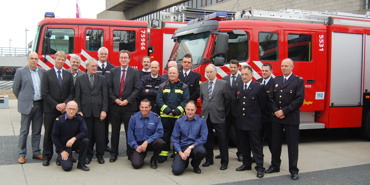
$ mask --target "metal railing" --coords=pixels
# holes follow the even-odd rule
[[[28,56],[28,55],[30,51],[30,49],[29,48],[25,48],[9,47],[0,47],[0,56],[17,57],[21,57]]]

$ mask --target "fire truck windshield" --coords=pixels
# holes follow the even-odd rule
[[[174,60],[178,62],[176,63],[181,63],[182,57],[186,54],[191,54],[193,59],[193,65],[197,65],[201,63],[204,52],[208,42],[210,36],[210,32],[203,32],[205,33],[194,34],[178,37],[173,50],[170,57],[170,60]]]
[[[39,39],[40,31],[40,26],[38,26],[37,29],[34,40],[33,39],[32,47],[32,51],[37,52],[37,49],[39,40],[37,39]]]

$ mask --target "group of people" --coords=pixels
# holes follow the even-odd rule
[[[33,52],[28,57],[29,64],[16,72],[12,90],[18,99],[18,110],[21,114],[21,129],[19,137],[18,163],[25,163],[27,135],[32,121],[32,142],[33,158],[43,160],[43,165],[48,166],[53,155],[53,143],[59,156],[55,162],[68,172],[76,161],[72,156],[72,151],[77,150],[79,154],[77,168],[87,171],[90,169],[86,165],[92,161],[95,145],[95,154],[99,164],[105,163],[103,156],[105,150],[110,152],[109,162],[115,162],[119,153],[119,140],[122,122],[126,133],[126,155],[135,169],[142,167],[148,150],[153,150],[153,155],[150,160],[150,167],[154,169],[167,160],[169,156],[174,159],[172,165],[173,174],[178,175],[184,172],[192,158],[191,164],[195,173],[201,173],[200,165],[202,160],[206,159],[202,166],[207,167],[214,164],[214,134],[216,134],[219,145],[220,170],[227,170],[229,161],[228,144],[229,130],[232,125],[236,128],[238,160],[244,162],[235,171],[251,170],[252,161],[256,162],[257,177],[262,178],[265,173],[280,172],[282,136],[285,130],[289,155],[289,170],[294,181],[298,179],[298,171],[299,109],[304,99],[304,80],[292,73],[294,67],[292,59],[282,60],[281,67],[283,75],[273,78],[271,64],[265,63],[262,67],[262,78],[253,82],[253,69],[247,65],[243,65],[239,74],[239,61],[230,60],[230,74],[221,79],[217,79],[217,69],[212,63],[204,69],[208,80],[202,83],[202,75],[190,69],[193,63],[191,54],[187,54],[182,58],[180,70],[176,61],[168,61],[168,73],[159,76],[160,64],[149,57],[143,57],[142,63],[143,67],[141,71],[129,66],[131,57],[129,52],[125,50],[120,51],[119,58],[120,66],[116,67],[107,61],[108,49],[103,47],[98,50],[98,60],[90,59],[86,60],[86,73],[80,70],[80,57],[71,57],[71,67],[69,71],[62,69],[67,58],[65,52],[59,51],[55,54],[54,67],[46,72],[37,66],[38,54]],[[263,166],[263,141],[266,141],[272,154],[271,166],[266,170]],[[41,133],[42,121],[44,125],[44,141],[42,154],[39,146]],[[202,104],[201,116],[196,114],[198,97]],[[110,123],[112,128],[109,148],[108,129]]]

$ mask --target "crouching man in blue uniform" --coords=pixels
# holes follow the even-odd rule
[[[52,140],[56,148],[57,154],[58,152],[57,165],[61,165],[63,170],[69,171],[73,168],[72,150],[79,150],[78,164],[76,168],[89,172],[90,168],[86,166],[86,158],[87,148],[89,141],[87,137],[87,128],[85,123],[83,117],[77,114],[78,110],[78,104],[74,101],[68,101],[66,108],[66,113],[56,118],[53,128],[52,133]]]
[[[203,146],[207,140],[208,130],[207,125],[205,120],[198,115],[195,114],[196,110],[196,106],[194,101],[191,100],[186,103],[185,109],[186,115],[183,116],[176,121],[172,135],[172,140],[174,148],[177,153],[174,159],[172,166],[172,171],[174,175],[179,175],[183,173],[187,167],[189,163],[189,158],[193,158],[191,164],[195,173],[200,174],[201,170],[199,166],[201,162],[207,154],[206,150]]]
[[[151,102],[147,99],[143,99],[141,102],[139,107],[140,111],[134,114],[130,119],[127,133],[128,139],[128,144],[134,151],[131,158],[131,163],[134,168],[137,169],[142,167],[148,150],[153,150],[153,155],[150,161],[150,166],[153,170],[157,168],[157,162],[159,155],[163,148],[166,142],[162,138],[164,133],[162,123],[160,117],[155,112],[150,111],[152,107]]]

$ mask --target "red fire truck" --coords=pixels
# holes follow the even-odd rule
[[[236,13],[237,20],[214,20],[226,17],[221,11],[209,16],[210,20],[193,23],[178,29],[173,36],[176,42],[170,58],[179,62],[185,53],[191,53],[193,57],[193,70],[202,74],[203,82],[205,79],[205,66],[212,62],[217,66],[218,78],[230,74],[229,63],[230,59],[237,59],[243,65],[249,64],[254,70],[253,76],[255,80],[261,77],[261,66],[267,62],[272,64],[274,76],[282,75],[280,65],[282,60],[289,57],[294,61],[294,73],[304,78],[305,82],[305,99],[301,111],[301,120],[300,129],[345,128],[363,127],[366,136],[370,139],[370,66],[370,20],[364,15],[307,11],[287,9],[279,12],[272,12],[253,10]]]
[[[130,66],[138,69],[142,69],[142,57],[150,55],[152,59],[160,62],[160,74],[167,63],[167,60],[174,43],[171,38],[175,30],[180,27],[185,25],[184,23],[162,22],[157,22],[157,28],[148,28],[147,21],[118,20],[73,18],[51,18],[42,20],[39,24],[32,50],[39,54],[39,66],[45,69],[51,69],[54,65],[54,54],[58,51],[64,51],[67,55],[67,59],[63,67],[66,69],[70,68],[70,64],[69,60],[72,55],[79,55],[82,59],[80,69],[85,71],[85,61],[90,58],[97,58],[97,50],[103,46],[109,49],[108,59],[114,66],[120,66],[118,59],[119,51],[124,49],[130,51],[131,57]]]

